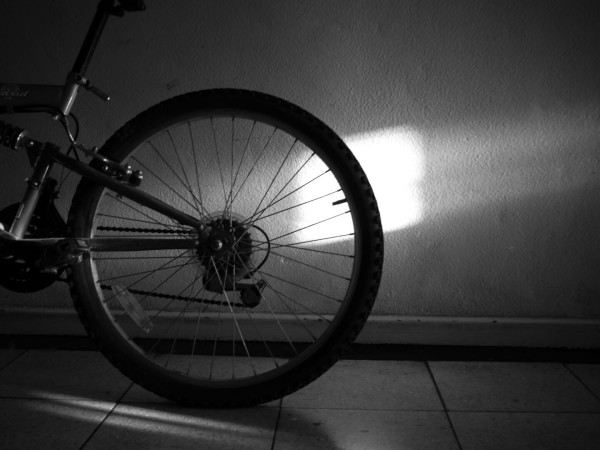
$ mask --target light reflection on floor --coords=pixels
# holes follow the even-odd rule
[[[600,365],[594,364],[455,361],[341,361],[315,382],[280,401],[253,408],[205,409],[173,404],[132,384],[119,373],[97,352],[33,350],[26,351],[0,350],[0,449],[146,449],[150,448],[231,449],[311,449],[315,448],[372,449],[428,449],[491,448],[500,441],[503,447],[588,449],[600,438],[598,425]]]

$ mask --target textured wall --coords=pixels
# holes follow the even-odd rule
[[[148,10],[111,21],[88,74],[95,84],[113,94],[112,104],[104,104],[89,94],[83,94],[75,110],[84,126],[81,141],[99,144],[129,117],[162,99],[191,90],[225,86],[262,90],[293,101],[325,120],[350,143],[374,184],[383,212],[387,248],[384,278],[376,308],[377,313],[421,315],[600,318],[600,38],[597,1],[435,1],[407,0],[247,1],[147,0]],[[1,50],[0,80],[59,84],[71,64],[93,12],[93,1],[0,1]],[[0,168],[0,199],[5,203],[20,199],[12,185],[26,177],[25,160],[4,155]],[[43,294],[24,297],[0,290],[0,305],[40,305],[50,293],[54,306],[69,305],[66,293],[60,286]],[[35,133],[57,138],[59,126],[34,119],[3,118],[30,126]]]

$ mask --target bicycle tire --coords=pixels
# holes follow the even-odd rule
[[[157,104],[133,118],[108,139],[99,153],[114,161],[129,164],[145,173],[140,188],[205,220],[215,237],[211,248],[111,254],[90,252],[69,270],[70,289],[77,312],[85,328],[107,358],[128,377],[150,391],[177,402],[212,407],[249,406],[277,399],[305,386],[331,367],[362,329],[376,297],[383,265],[383,234],[376,200],[363,170],[342,140],[326,125],[297,106],[272,96],[246,90],[216,89],[185,94]],[[113,235],[134,239],[138,236],[191,236],[196,232],[122,198],[83,178],[76,190],[69,213],[69,228],[74,237]],[[121,290],[139,312],[127,312],[127,301],[117,295]],[[333,234],[348,226],[352,235]]]

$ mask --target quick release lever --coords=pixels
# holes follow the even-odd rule
[[[110,101],[110,95],[104,92],[91,84],[89,80],[82,76],[77,76],[76,81],[77,84],[83,87],[87,90],[91,92],[101,99],[105,101]]]

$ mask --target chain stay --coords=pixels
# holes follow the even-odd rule
[[[104,231],[112,231],[134,233],[145,233],[168,234],[174,234],[178,235],[187,234],[192,234],[196,231],[192,230],[187,231],[185,230],[173,230],[167,229],[145,228],[121,227],[99,226],[98,225],[97,230]]]
[[[231,305],[233,307],[247,308],[249,307],[240,302],[236,303],[231,303],[222,301],[212,300],[200,298],[186,297],[177,295],[166,294],[153,292],[134,289],[128,289],[129,293],[140,295],[153,297],[173,300],[177,300],[191,302],[214,305],[223,306],[227,306]],[[112,290],[112,286],[110,285],[101,284],[100,287],[105,290]]]
[[[134,289],[127,289],[133,294],[166,299],[185,301],[221,306],[228,306],[230,305],[234,307],[247,308],[248,306],[241,302],[232,303],[221,301],[172,295],[153,292]],[[193,230],[186,231],[182,230],[173,230],[165,229],[122,227],[100,226],[96,229],[103,231],[116,231],[125,232],[146,233],[169,234],[190,234],[194,232]],[[107,290],[111,290],[113,286],[101,284],[101,288]]]

